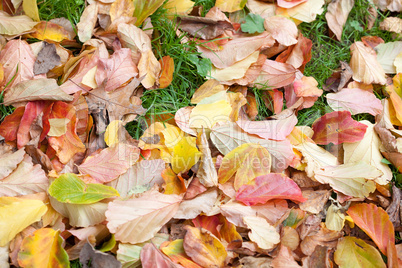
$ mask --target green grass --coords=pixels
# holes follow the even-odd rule
[[[79,22],[80,18],[85,6],[84,5],[85,1],[83,0],[38,0],[38,6],[40,18],[47,21],[55,18],[59,18],[63,17],[69,20],[74,27]]]

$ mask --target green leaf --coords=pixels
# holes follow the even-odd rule
[[[361,268],[385,268],[386,266],[382,259],[381,255],[377,249],[360,239],[353,237],[345,237],[338,242],[337,249],[335,252],[334,257],[336,264],[338,264],[340,268],[346,267]]]
[[[202,76],[207,76],[210,72],[212,68],[212,64],[210,59],[206,58],[202,58],[199,62],[197,66],[197,72]]]
[[[245,23],[241,24],[241,30],[248,33],[253,34],[259,32],[257,33],[261,33],[265,31],[264,24],[264,20],[261,16],[257,14],[250,13],[246,16],[245,21]]]
[[[70,173],[65,173],[67,174],[63,174],[53,181],[48,190],[50,195],[59,201],[59,202],[77,204],[90,204],[95,203],[103,199],[115,196],[119,196],[119,192],[112,187],[100,184],[86,184],[74,174]]]
[[[393,164],[391,162],[384,158],[382,160],[381,158],[381,163],[388,164],[388,165]]]

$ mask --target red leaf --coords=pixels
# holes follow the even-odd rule
[[[23,107],[19,107],[10,115],[6,116],[4,120],[0,125],[0,135],[4,137],[6,142],[8,142],[13,141],[17,139],[17,134],[19,126],[21,119],[24,115],[25,107],[21,106]]]
[[[270,200],[275,199],[288,199],[296,201],[303,202],[307,200],[303,197],[300,189],[295,182],[286,176],[282,174],[278,173],[272,173],[270,174],[264,175],[256,177],[253,184],[247,185],[243,185],[236,194],[236,199],[240,201],[249,206],[254,205],[261,203],[263,204]]]
[[[31,138],[29,133],[31,126],[34,122],[34,121],[42,112],[45,108],[46,104],[46,101],[34,101],[32,102],[28,102],[26,106],[25,105],[25,110],[24,114],[21,119],[17,134],[17,145],[19,149],[23,147],[29,142]]]
[[[193,222],[193,223],[195,227],[197,227],[205,229],[209,231],[218,238],[220,239],[221,237],[219,232],[217,228],[220,224],[220,220],[218,216],[217,215],[209,216],[203,215],[199,215],[191,221]]]
[[[312,139],[318,144],[326,145],[332,142],[334,144],[340,144],[345,142],[350,143],[356,142],[362,140],[368,126],[352,119],[350,111],[336,111],[334,112],[328,113],[323,116],[315,121],[312,126],[314,133]]]
[[[394,227],[392,223],[389,218],[388,214],[381,208],[373,204],[361,203],[362,204],[355,205],[349,208],[347,212],[352,218],[356,225],[360,227],[376,244],[382,253],[386,255],[387,253],[388,241],[391,244],[395,244]]]

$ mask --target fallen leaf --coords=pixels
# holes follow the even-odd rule
[[[119,196],[119,194],[116,190],[111,187],[100,184],[95,184],[91,183],[87,184],[82,181],[77,175],[71,173],[67,173],[61,175],[51,183],[48,190],[49,194],[59,201],[59,202],[77,204],[90,204],[95,203],[103,199],[116,196]]]
[[[341,267],[373,267],[387,267],[382,259],[381,254],[372,246],[360,239],[355,237],[348,236],[341,239],[338,244],[334,256],[335,262]]]
[[[23,267],[68,267],[69,263],[68,255],[62,246],[63,240],[60,234],[60,230],[54,230],[50,228],[42,228],[35,231],[33,235],[25,237],[21,245],[21,249],[18,255],[18,264]]]
[[[12,89],[7,90],[4,96],[4,103],[5,105],[22,103],[23,102],[39,100],[62,101],[72,101],[73,97],[63,92],[57,84],[56,80],[52,79],[41,78],[39,79],[24,81],[11,88]]]
[[[200,183],[206,187],[212,187],[218,185],[218,174],[215,167],[211,154],[211,152],[206,134],[204,130],[198,135],[197,143],[198,147],[201,153],[200,162],[199,169],[198,167],[197,177]]]
[[[40,21],[39,13],[38,9],[38,5],[36,0],[24,0],[22,4],[23,10],[26,15],[31,18],[35,21]]]
[[[138,160],[139,156],[139,149],[133,146],[126,144],[119,143],[107,148],[102,150],[100,153],[93,156],[87,157],[83,163],[79,167],[78,165],[78,170],[83,174],[87,174],[97,181],[103,183],[111,181],[115,179],[120,175],[126,172],[130,166]]]
[[[183,247],[186,254],[195,262],[199,265],[203,267],[224,267],[225,261],[227,254],[225,248],[221,242],[216,238],[205,230],[187,225],[184,227],[187,232],[186,232],[183,243]]]
[[[274,268],[301,268],[301,267],[295,260],[289,248],[283,245],[281,245],[279,251],[277,255],[272,261],[271,266]]]
[[[283,63],[278,62],[267,59],[263,65],[261,71],[259,75],[254,81],[253,85],[259,88],[264,88],[269,89],[278,88],[289,85],[295,80],[296,76],[296,70],[291,64]]]
[[[382,67],[386,74],[395,74],[396,72],[396,68],[394,65],[394,61],[398,55],[402,52],[402,41],[397,41],[395,42],[390,42],[382,44],[380,44],[375,48],[377,52],[377,61]]]
[[[189,14],[192,10],[194,6],[195,3],[193,1],[189,0],[181,1],[183,0],[170,0],[165,3],[164,7],[167,11],[168,18],[173,19],[176,14],[180,16],[184,16]]]
[[[134,12],[135,7],[133,1],[123,0],[117,0],[113,2],[110,7],[110,11],[109,15],[111,20],[111,22],[113,22],[117,19],[124,16],[128,17],[132,17]]]
[[[243,219],[248,228],[251,230],[248,234],[250,240],[256,243],[260,248],[269,250],[273,248],[277,244],[280,242],[280,236],[275,227],[269,224],[264,218],[252,216],[247,216],[243,218]]]
[[[398,33],[402,33],[402,19],[397,17],[387,17],[381,22],[380,23],[380,29],[386,31]]]
[[[70,33],[63,27],[55,23],[44,21],[40,21],[34,28],[35,32],[29,34],[33,37],[40,40],[47,40],[55,42],[61,42],[66,39],[70,39]]]
[[[383,209],[373,204],[362,203],[350,207],[347,212],[352,218],[355,224],[361,228],[376,244],[380,250],[383,254],[387,254],[387,249],[389,240],[393,246],[395,244],[394,229],[392,223],[389,219],[388,215]]]
[[[105,214],[108,222],[107,225],[109,231],[115,235],[116,240],[126,243],[130,243],[134,244],[144,242],[153,237],[160,229],[160,228],[172,218],[176,212],[182,199],[182,198],[176,195],[165,195],[155,191],[151,191],[143,194],[141,197],[125,200],[116,200],[108,204],[108,209]],[[144,221],[148,223],[144,226]]]
[[[260,16],[257,14],[249,13],[245,18],[245,22],[241,24],[241,29],[244,33],[245,32],[252,34],[258,33],[262,33],[265,31],[264,24],[264,19]]]
[[[80,21],[77,25],[78,35],[80,41],[84,43],[85,42],[91,39],[92,36],[94,31],[95,26],[97,22],[97,17],[99,10],[99,6],[97,3],[93,3],[85,7],[85,8],[80,18]]]
[[[133,16],[137,18],[137,20],[135,23],[136,26],[140,26],[144,21],[147,17],[154,13],[163,3],[165,1],[161,0],[151,0],[147,1],[141,0],[133,0],[134,6],[134,12]]]
[[[118,268],[122,267],[122,265],[119,261],[115,259],[113,255],[101,252],[102,251],[96,250],[95,250],[93,246],[89,243],[86,243],[82,249],[79,256],[80,262],[83,266],[82,265],[83,268],[96,267],[114,267]]]
[[[318,245],[325,246],[329,248],[335,248],[337,244],[340,237],[342,237],[342,233],[330,230],[325,227],[324,223],[321,223],[318,232],[316,231],[309,235],[304,238],[300,245],[300,248],[304,255],[311,255],[314,251],[315,249]]]
[[[275,224],[288,210],[287,200],[274,199],[262,204],[251,206],[247,206],[239,202],[231,201],[227,203],[220,206],[222,215],[224,215],[229,221],[237,226],[242,227],[246,227],[242,219],[246,216],[257,216],[265,219],[271,224]]]
[[[0,224],[0,246],[5,246],[9,242],[20,232],[33,223],[40,221],[41,217],[46,213],[47,207],[42,201],[33,199],[25,199],[14,197],[0,197],[0,205],[1,203],[0,212],[1,217]]]
[[[0,181],[0,196],[20,196],[42,192],[46,192],[49,183],[45,172],[41,169],[40,165],[34,165],[30,156],[24,154],[23,159],[19,158],[24,150],[20,148],[20,150],[12,154],[7,157],[0,158],[2,165],[2,169],[0,177],[6,174],[9,176],[4,176]],[[12,166],[7,162],[11,161],[15,161]],[[13,169],[12,173],[8,175],[9,171],[11,168]]]
[[[361,141],[363,138],[367,128],[367,126],[352,119],[350,111],[335,111],[324,115],[318,119],[313,123],[312,127],[314,134],[312,138],[316,143],[321,144],[328,144],[332,142],[334,144],[349,143]]]
[[[35,22],[29,17],[25,15],[15,16],[11,16],[7,13],[1,10],[0,15],[0,34],[5,35],[17,35],[30,30],[38,23],[36,22]]]
[[[285,140],[286,138],[291,132],[297,123],[297,117],[292,113],[288,117],[275,120],[275,119],[260,121],[252,121],[240,120],[236,122],[239,126],[242,129],[246,132],[250,134],[254,134],[259,136],[264,139],[281,140]]]
[[[349,111],[353,115],[364,113],[368,113],[374,115],[374,116],[381,113],[383,109],[381,102],[374,94],[365,90],[357,88],[346,88],[336,93],[331,93],[326,95],[327,100],[328,104],[333,110],[338,111]]]
[[[148,243],[142,248],[140,258],[141,256],[141,259],[142,267],[146,268],[161,267],[173,267],[174,263],[165,255],[153,244],[152,243]]]
[[[330,3],[327,8],[328,12],[324,15],[327,21],[328,26],[335,35],[340,42],[342,38],[342,36],[343,28],[346,23],[349,14],[354,5],[354,0],[338,0]]]
[[[245,0],[217,0],[215,4],[216,8],[217,7],[224,12],[234,12],[243,9],[247,1]]]
[[[303,97],[304,102],[302,106],[304,108],[308,108],[312,107],[317,99],[323,94],[323,90],[322,90],[317,87],[319,83],[312,77],[308,77],[304,76],[299,80],[294,81],[293,85],[294,91],[297,97]]]
[[[275,39],[279,43],[286,46],[290,46],[297,43],[298,30],[296,24],[291,20],[287,18],[278,16],[273,16],[265,19],[264,26],[267,32],[271,34]]]
[[[20,40],[10,40],[7,44],[1,51],[0,56],[0,62],[4,69],[4,79],[2,83],[4,85],[8,85],[7,89],[11,88],[15,85],[22,81],[31,80],[34,76],[33,72],[33,68],[35,60],[35,57],[30,46],[28,45],[26,41]]]
[[[330,230],[335,231],[340,231],[343,229],[345,221],[346,215],[341,211],[341,207],[332,203],[328,208],[327,210],[325,222],[325,226]]]
[[[173,218],[180,219],[192,219],[196,217],[201,213],[207,214],[208,215],[213,207],[215,203],[218,199],[218,192],[216,188],[210,188],[210,189],[194,197],[196,198],[183,200],[180,204],[178,209]]]
[[[35,75],[41,74],[45,74],[56,66],[60,65],[60,57],[57,53],[55,45],[51,43],[43,42],[42,48],[38,54],[38,55],[34,64],[33,70]]]
[[[144,87],[148,89],[153,87],[155,84],[159,84],[159,74],[161,70],[161,65],[156,58],[152,50],[148,50],[148,51],[143,53],[138,64],[139,76],[144,78],[141,82]]]
[[[306,191],[302,191],[302,195],[307,200],[299,204],[300,209],[302,209],[302,210],[313,214],[317,214],[321,212],[324,208],[324,206],[327,202],[331,194],[331,191],[325,190],[304,190]]]
[[[167,244],[163,243],[160,248],[161,251],[171,259],[175,263],[183,265],[184,267],[195,268],[200,268],[202,267],[192,261],[189,256],[185,253],[183,245],[183,239],[177,239],[173,241],[169,241]]]
[[[13,113],[5,117],[3,121],[0,125],[0,135],[4,137],[6,142],[12,141],[16,141],[17,139],[17,133],[19,128],[20,122],[23,116],[25,111],[25,107],[24,106],[16,108]]]
[[[161,70],[162,68],[161,74],[159,78],[159,88],[163,88],[161,89],[168,87],[171,83],[173,79],[174,67],[174,59],[169,56],[164,56],[163,58],[159,60],[160,66],[161,64]]]
[[[340,165],[333,167],[331,166],[325,167],[315,170],[314,178],[318,181],[323,184],[327,183],[334,189],[346,195],[357,197],[368,197],[369,193],[374,192],[376,188],[373,180],[381,176],[383,173],[375,167],[370,165],[363,162],[357,162]]]
[[[240,201],[247,205],[255,205],[260,203],[263,204],[270,200],[275,199],[288,199],[300,202],[304,202],[306,199],[303,197],[300,189],[294,181],[282,174],[274,173],[270,174],[264,175],[256,177],[253,182],[247,185],[241,186],[236,194],[236,200]]]
[[[375,52],[372,48],[365,46],[363,42],[355,42],[350,46],[351,55],[350,66],[353,71],[353,79],[359,82],[367,84],[373,84],[371,83],[380,84],[386,84],[385,73],[382,67],[377,60],[377,56]]]
[[[383,173],[380,177],[375,179],[375,182],[381,185],[385,185],[391,180],[392,176],[391,170],[388,165],[383,163],[382,160],[383,158],[380,152],[381,141],[378,136],[374,130],[374,125],[366,120],[361,122],[367,126],[366,132],[362,140],[357,142],[351,143],[343,143],[344,155],[344,163],[355,163],[361,161],[374,167],[381,171]]]
[[[284,8],[278,7],[276,10],[276,15],[282,15],[290,18],[309,23],[309,22],[313,22],[316,18],[316,16],[321,14],[324,10],[323,6],[324,6],[325,1],[323,0],[315,0],[311,1],[311,0],[300,4],[291,8]]]
[[[278,141],[268,140],[262,139],[244,132],[238,127],[236,123],[230,123],[232,122],[221,125],[214,127],[211,132],[211,139],[214,144],[221,153],[225,155],[240,145],[247,143],[255,143],[259,144],[268,150],[271,155],[272,164],[271,169],[274,172],[280,172],[284,170],[290,163],[293,160],[294,154],[289,141],[286,140],[282,141]]]

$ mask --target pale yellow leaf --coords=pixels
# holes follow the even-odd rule
[[[345,220],[345,214],[340,211],[340,208],[333,204],[331,204],[328,208],[326,217],[325,222],[327,229],[334,231],[340,231],[343,229]]]
[[[175,14],[180,15],[180,16],[187,15],[192,11],[194,4],[194,2],[190,0],[169,0],[163,7],[167,10],[166,15],[167,13],[168,17],[172,19],[173,18]]]
[[[143,80],[141,80],[141,84],[147,89],[151,88],[156,84],[158,84],[159,76],[161,69],[161,65],[157,59],[151,49],[147,51],[142,53],[141,57],[138,64],[139,76],[142,77],[144,76]]]
[[[6,245],[10,241],[20,232],[33,223],[39,221],[44,214],[47,212],[47,207],[42,201],[33,199],[25,199],[14,197],[0,197],[0,247]]]
[[[398,54],[395,58],[394,63],[393,63],[396,69],[396,73],[402,73],[402,52]]]
[[[226,12],[234,12],[243,9],[245,5],[247,2],[247,0],[217,0],[215,4],[215,6],[219,8],[221,11]]]
[[[91,88],[97,88],[98,86],[95,77],[97,70],[97,66],[95,66],[89,70],[83,77],[81,82],[82,84],[87,86]]]
[[[352,143],[343,143],[344,153],[344,163],[353,163],[361,161],[370,165],[380,170],[383,174],[379,177],[375,179],[375,182],[381,185],[387,184],[392,178],[392,172],[388,165],[381,162],[383,158],[380,151],[381,142],[378,136],[374,130],[374,125],[368,121],[364,120],[359,122],[368,126],[365,134],[362,140],[358,142]]]
[[[95,3],[88,5],[84,10],[81,16],[80,21],[77,25],[78,33],[79,40],[82,42],[85,42],[91,39],[95,26],[97,22],[97,16],[99,11],[99,7],[97,3],[95,1]]]
[[[394,74],[396,73],[396,69],[394,65],[395,58],[401,53],[402,53],[402,41],[397,41],[395,42],[391,42],[380,44],[376,46],[377,56],[377,60],[378,62],[382,67],[387,74]]]
[[[297,43],[298,30],[296,24],[291,20],[287,18],[278,16],[275,16],[265,19],[264,24],[266,31],[272,35],[278,43],[286,46],[290,46]]]
[[[386,17],[380,24],[380,29],[383,30],[398,33],[402,33],[402,19],[397,17]]]
[[[67,132],[67,125],[70,121],[70,119],[66,118],[52,118],[48,120],[49,122],[50,127],[49,131],[47,135],[49,136],[53,136],[57,137],[63,135]]]
[[[368,47],[362,42],[359,41],[352,44],[350,48],[351,54],[350,66],[353,72],[353,79],[359,82],[367,84],[373,84],[371,83],[380,84],[385,84],[386,82],[385,73],[382,67],[377,60],[377,56],[375,52],[371,47]]]
[[[341,40],[343,28],[347,20],[349,14],[354,5],[354,0],[337,0],[329,3],[327,10],[328,10],[326,14],[325,15],[326,21],[327,19],[328,26],[331,30],[336,36],[339,41]]]
[[[305,2],[291,8],[286,9],[286,8],[277,7],[276,14],[291,18],[300,21],[309,23],[315,20],[317,15],[321,15],[324,10],[323,7],[325,2],[324,0],[310,0]]]
[[[269,250],[273,248],[277,244],[280,242],[280,236],[275,227],[269,224],[264,218],[253,216],[247,216],[243,218],[244,222],[248,227],[252,231],[248,233],[250,240],[256,243],[260,248]]]
[[[23,0],[23,8],[24,12],[27,16],[31,18],[35,21],[39,22],[40,20],[39,14],[37,1],[35,0]]]
[[[9,35],[16,35],[30,30],[38,23],[33,21],[31,21],[33,20],[29,17],[25,15],[15,16],[11,16],[7,13],[3,11],[0,11],[0,34]]]

